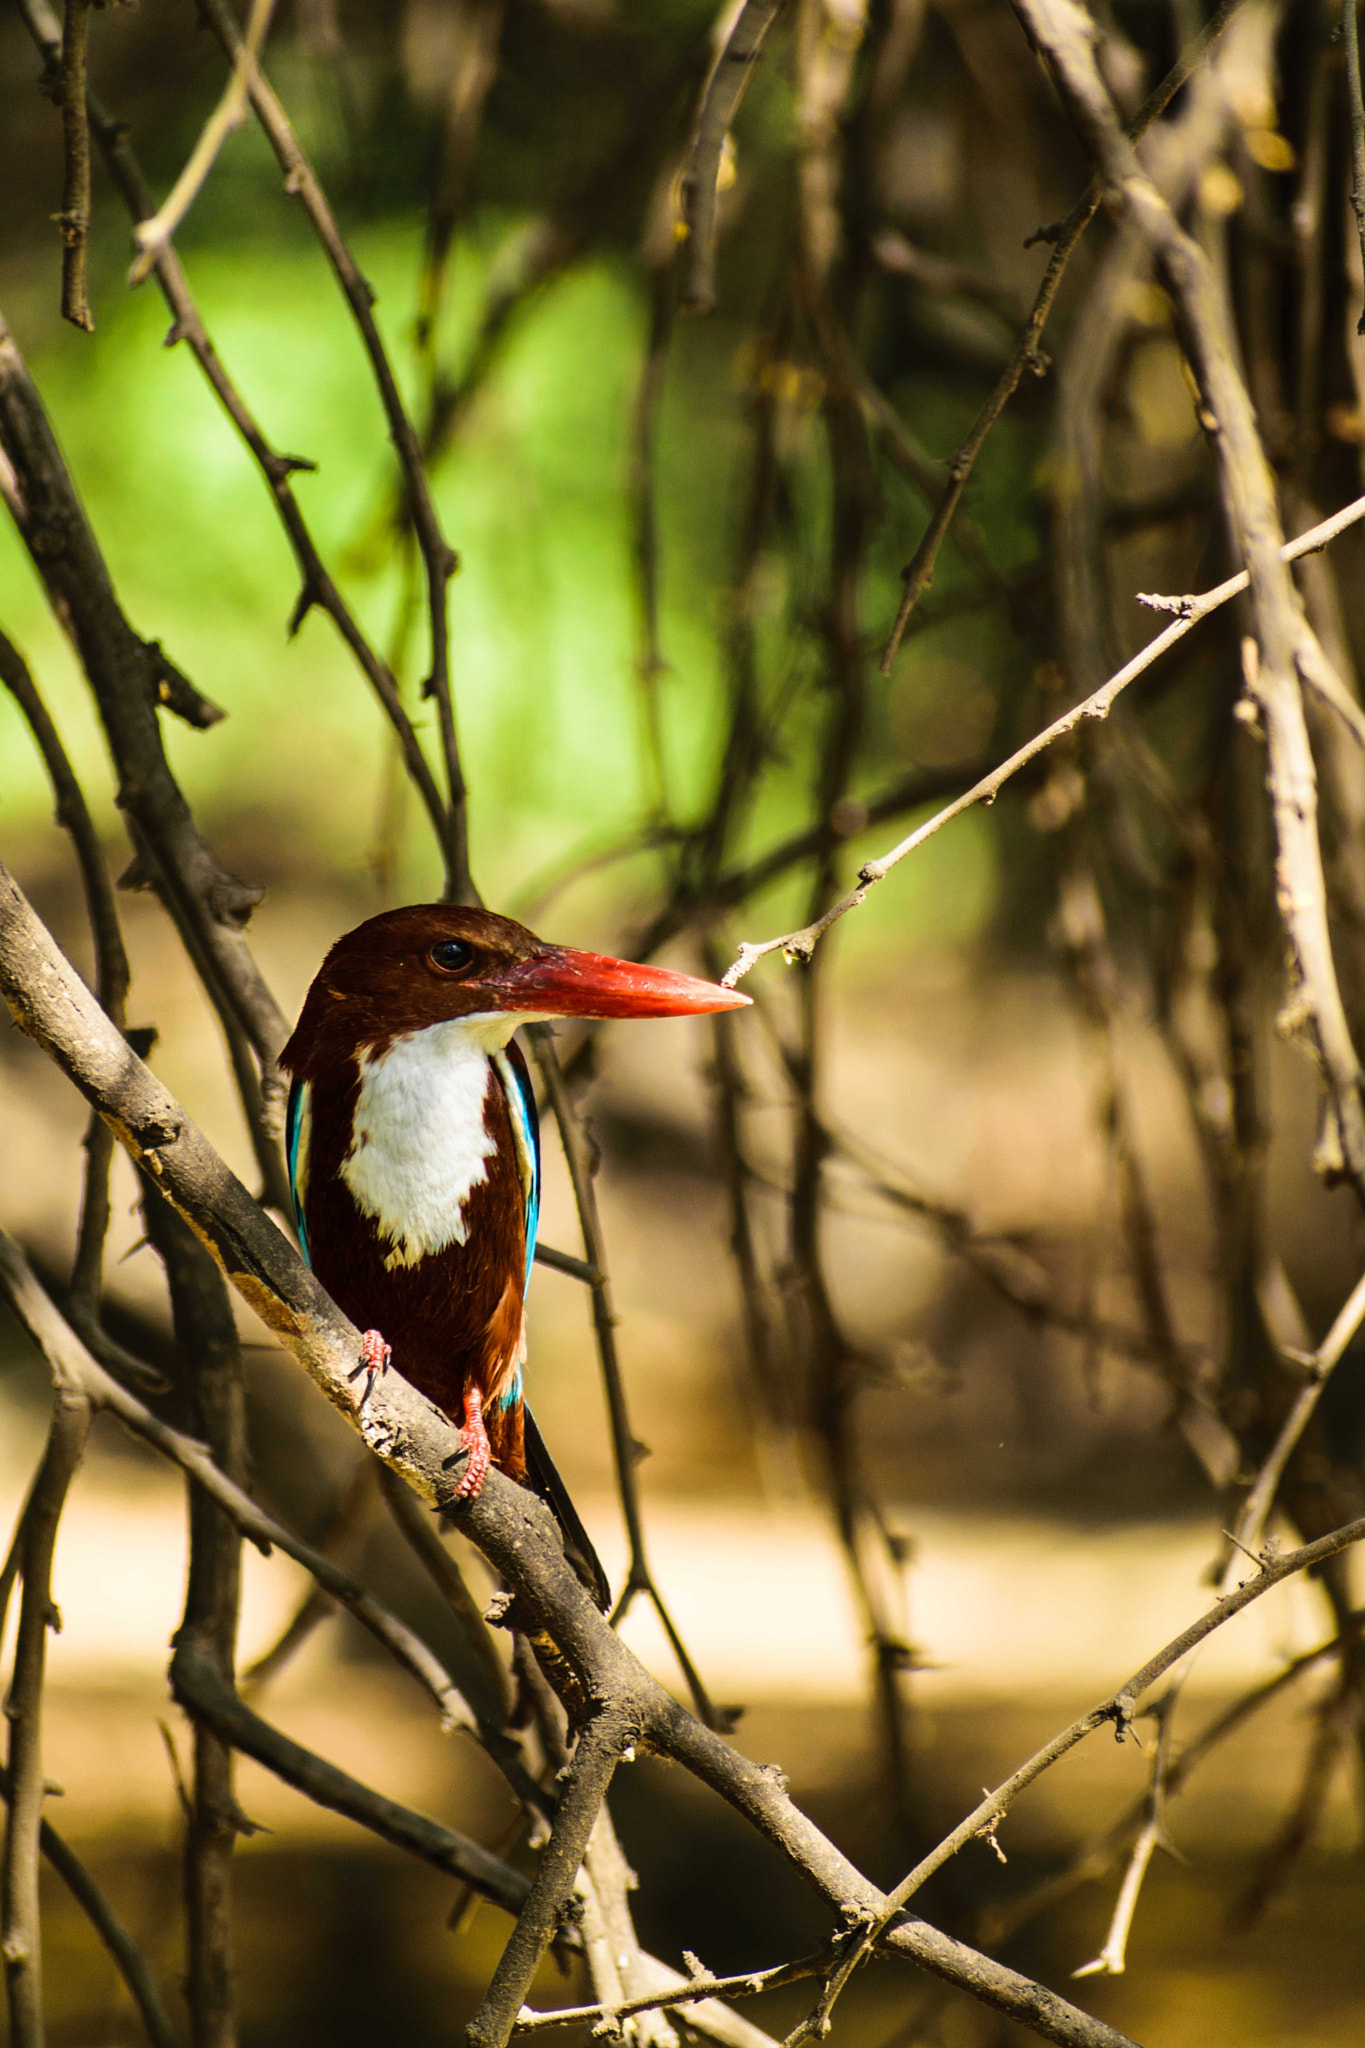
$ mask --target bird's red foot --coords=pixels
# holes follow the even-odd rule
[[[387,1370],[391,1362],[392,1348],[377,1329],[370,1329],[363,1334],[361,1342],[360,1363],[350,1377],[357,1378],[362,1371],[369,1375],[366,1387],[367,1393],[376,1375]]]
[[[482,1398],[478,1387],[470,1386],[464,1394],[464,1425],[460,1432],[460,1447],[469,1454],[464,1473],[452,1490],[452,1502],[461,1502],[476,1499],[481,1491],[491,1463],[491,1449],[482,1414]]]

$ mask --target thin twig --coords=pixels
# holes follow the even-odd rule
[[[724,1978],[701,1969],[670,1992],[659,1992],[624,2000],[613,2007],[600,2004],[541,2012],[523,2008],[516,2021],[515,2031],[518,2035],[570,2024],[594,2024],[601,2021],[617,2022],[644,2011],[681,2008],[715,1995],[747,1997],[824,1972],[829,1966],[829,1956],[821,1954]]]
[[[1308,1375],[1273,1446],[1263,1463],[1239,1515],[1234,1540],[1252,1554],[1259,1554],[1266,1522],[1272,1510],[1286,1468],[1331,1375],[1365,1320],[1365,1275],[1361,1276],[1317,1351],[1301,1361]]]
[[[90,141],[86,110],[86,63],[90,0],[65,0],[60,52],[57,95],[61,109],[65,157],[62,208],[56,219],[63,244],[62,316],[86,333],[95,330],[88,296],[87,263],[91,202]]]
[[[1030,314],[1011,359],[964,442],[950,462],[948,484],[912,560],[902,572],[904,588],[900,605],[881,657],[882,674],[889,674],[912,612],[933,579],[938,555],[980,451],[1027,369],[1038,375],[1045,367],[1039,355],[1039,344],[1069,260],[1104,198],[1103,181],[1096,176],[1061,225],[1039,238],[1052,241],[1053,249]],[[1181,53],[1175,65],[1148,98],[1126,132],[1135,143],[1162,114],[1232,18],[1242,0],[1223,0],[1208,23]]]
[[[456,1619],[487,1683],[495,1709],[506,1726],[512,1705],[510,1684],[479,1603],[474,1599],[456,1562],[409,1487],[386,1466],[378,1465],[381,1491],[399,1531]]]
[[[447,823],[442,843],[447,866],[447,895],[455,902],[475,901],[467,845],[467,794],[457,740],[449,668],[447,585],[458,567],[458,557],[444,537],[430,488],[419,440],[408,415],[373,313],[374,297],[338,227],[315,171],[299,144],[284,109],[258,65],[250,65],[248,75],[251,103],[285,175],[286,190],[298,197],[331,264],[361,336],[402,471],[408,503],[427,577],[431,664],[422,692],[436,703],[448,788]],[[227,0],[203,0],[204,15],[233,64],[239,62],[242,34]]]
[[[1249,586],[1245,571],[1205,593],[1180,600],[1181,614],[1101,687],[1034,736],[1006,760],[883,855],[862,865],[857,886],[838,899],[823,915],[800,929],[761,943],[743,942],[723,979],[726,986],[734,986],[759,959],[780,950],[792,961],[808,960],[821,936],[838,920],[865,901],[869,891],[911,853],[955,819],[978,804],[992,804],[1002,787],[1039,755],[1086,720],[1104,720],[1123,691],[1203,619]],[[1365,501],[1362,497],[1279,550],[1279,559],[1288,563],[1323,546],[1343,530],[1365,518]]]
[[[716,204],[723,146],[768,34],[784,0],[745,0],[708,79],[681,184],[684,236],[679,302],[684,311],[706,313],[715,306]]]
[[[629,1545],[628,1579],[619,1596],[613,1619],[619,1621],[636,1593],[644,1594],[654,1606],[699,1714],[709,1727],[725,1728],[728,1719],[713,1704],[656,1586],[648,1559],[636,1471],[639,1451],[629,1415],[616,1337],[616,1318],[606,1266],[605,1241],[597,1207],[590,1159],[552,1039],[540,1025],[530,1032],[537,1065],[556,1121],[582,1230],[586,1263],[596,1275],[590,1284],[594,1329],[607,1399],[618,1488]]]
[[[91,1402],[84,1392],[68,1384],[58,1384],[46,1448],[27,1505],[20,1559],[23,1589],[12,1677],[7,1697],[9,1801],[0,1871],[0,1949],[5,1971],[12,2048],[43,2048],[44,2036],[38,1882],[44,1781],[41,1732],[47,1632],[61,1626],[50,1583],[59,1521],[89,1432]]]
[[[245,38],[235,61],[232,74],[216,108],[206,122],[174,186],[155,215],[135,225],[134,236],[140,252],[128,273],[128,283],[135,287],[145,281],[201,190],[228,135],[245,124],[249,81],[268,33],[275,0],[252,0]]]
[[[1360,241],[1362,264],[1365,267],[1365,99],[1362,94],[1358,20],[1355,0],[1342,0],[1341,17],[1348,101],[1352,175],[1350,197]],[[1357,319],[1356,333],[1365,336],[1365,307]]]
[[[1105,1943],[1095,1959],[1072,1972],[1075,1979],[1097,1974],[1119,1975],[1125,1971],[1128,1939],[1145,1875],[1153,1854],[1162,1841],[1162,1822],[1169,1784],[1176,1689],[1171,1687],[1157,1704],[1158,1734],[1154,1748],[1142,1827],[1133,1847],[1128,1867],[1118,1895]]]
[[[146,1956],[128,1932],[83,1863],[45,1819],[39,1829],[39,1849],[86,1916],[113,1961],[139,2013],[153,2048],[181,2048],[180,2040],[171,2023]],[[0,1767],[0,1800],[10,1801],[9,1773]]]
[[[108,1016],[123,1029],[130,972],[114,891],[100,839],[59,732],[18,649],[0,631],[0,677],[18,703],[33,732],[55,796],[57,818],[70,837],[80,873],[96,958],[96,993]],[[79,1229],[68,1312],[89,1342],[97,1335],[104,1247],[109,1223],[109,1178],[114,1140],[104,1120],[92,1113],[84,1142],[86,1158]]]

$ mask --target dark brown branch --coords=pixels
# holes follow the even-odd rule
[[[1342,0],[1341,16],[1343,50],[1346,74],[1352,171],[1350,197],[1361,248],[1362,266],[1365,267],[1365,99],[1362,94],[1358,19],[1354,0]],[[1356,333],[1365,336],[1365,306],[1357,320]]]
[[[711,311],[716,300],[715,277],[717,189],[724,143],[768,33],[782,5],[782,0],[745,0],[708,80],[681,185],[685,229],[679,302],[684,310],[699,313]]]
[[[449,669],[447,584],[458,566],[458,557],[443,536],[429,485],[419,440],[406,411],[373,313],[374,293],[361,274],[335,220],[313,168],[301,148],[283,108],[257,63],[245,58],[252,106],[285,175],[286,189],[300,201],[336,275],[363,342],[404,479],[407,501],[426,571],[432,664],[423,691],[436,702],[448,785],[449,824],[443,839],[449,870],[447,893],[453,901],[474,901],[467,851],[467,796],[456,733]],[[205,17],[232,63],[243,62],[242,34],[226,0],[203,0]]]
[[[240,1353],[231,1302],[221,1271],[191,1230],[144,1174],[141,1201],[148,1237],[161,1258],[167,1277],[185,1409],[192,1429],[206,1444],[216,1466],[239,1487],[246,1479],[246,1429]],[[194,2048],[236,2048],[237,2030],[232,1861],[238,1835],[250,1831],[234,1799],[232,1747],[211,1727],[195,1721],[193,1775],[184,1853],[184,1879],[188,1941],[188,1999]],[[234,1684],[240,1585],[241,1536],[230,1515],[192,1478],[188,1480],[189,1564],[184,1613],[176,1640],[190,1642],[227,1688]]]
[[[190,1716],[316,1803],[353,1820],[376,1835],[466,1884],[512,1913],[519,1911],[530,1889],[525,1878],[469,1838],[378,1793],[291,1739],[248,1708],[222,1679],[211,1661],[191,1639],[178,1639],[170,1665],[173,1695]]]
[[[120,1921],[87,1869],[58,1833],[44,1819],[39,1828],[39,1849],[84,1913],[112,1959],[138,2011],[153,2048],[181,2048],[179,2038],[171,2024],[147,1958]],[[0,1800],[10,1801],[9,1773],[0,1767]]]
[[[502,2048],[510,2037],[539,1963],[557,1932],[585,1854],[593,1827],[618,1763],[637,1733],[631,1709],[604,1705],[580,1735],[568,1767],[559,1774],[561,1790],[548,1841],[541,1855],[531,1889],[491,1982],[464,2036],[469,2048]]]
[[[351,1613],[422,1686],[449,1725],[473,1726],[473,1714],[439,1662],[413,1632],[336,1563],[304,1543],[257,1506],[236,1482],[220,1470],[204,1445],[165,1424],[106,1372],[66,1323],[37,1281],[16,1242],[0,1229],[0,1291],[49,1362],[60,1383],[77,1386],[100,1407],[111,1411],[128,1429],[182,1469],[230,1516],[236,1527],[265,1553],[276,1547],[291,1557]]]
[[[261,893],[228,874],[201,838],[166,759],[156,713],[161,694],[159,654],[133,631],[117,602],[105,563],[31,379],[7,328],[0,321],[0,445],[14,470],[20,495],[21,531],[54,607],[71,631],[91,685],[119,775],[118,799],[137,847],[137,878],[154,884],[178,926],[211,966],[210,996],[241,1023],[263,1068],[270,1070],[288,1029],[250,954],[241,931]]]
[[[26,1508],[19,1562],[23,1588],[12,1678],[7,1698],[9,1802],[0,1872],[0,1954],[4,1960],[12,2048],[41,2048],[44,2039],[38,1882],[44,1780],[41,1738],[42,1701],[48,1629],[60,1627],[60,1616],[52,1598],[51,1573],[58,1526],[68,1491],[82,1456],[90,1422],[90,1401],[79,1389],[59,1385],[45,1452]]]
[[[181,1109],[127,1047],[66,963],[8,875],[0,869],[0,987],[18,1024],[37,1039],[87,1097],[98,1101],[123,1142],[212,1249],[235,1287],[280,1336],[351,1425],[429,1501],[447,1500],[458,1453],[450,1423],[395,1373],[378,1380],[360,1403],[353,1382],[361,1342],[284,1238],[220,1161]],[[493,1471],[476,1501],[458,1509],[462,1526],[554,1640],[588,1697],[634,1714],[652,1746],[692,1769],[752,1822],[839,1913],[876,1917],[885,1900],[789,1800],[777,1774],[740,1758],[664,1693],[609,1628],[566,1559],[550,1514],[533,1496]],[[884,1944],[1067,2048],[1125,2048],[1124,2038],[1035,1983],[991,1961],[919,1920],[889,1928]],[[213,1674],[182,1666],[177,1683],[199,1713],[209,1713]],[[1305,1566],[1365,1535],[1362,1522],[1297,1555]],[[235,1699],[218,1699],[211,1711],[236,1718],[246,1712]]]
[[[932,582],[939,553],[982,447],[1027,370],[1040,373],[1039,344],[1069,260],[1104,198],[1103,182],[1095,178],[1064,221],[1045,237],[1054,245],[1031,312],[1012,357],[967,438],[949,464],[950,479],[915,554],[903,572],[904,592],[881,659],[882,672],[888,675],[914,607]],[[1159,117],[1223,31],[1242,0],[1222,0],[1210,21],[1182,52],[1175,65],[1144,104],[1126,132],[1135,143]]]
[[[292,489],[292,474],[313,469],[313,463],[274,450],[228,374],[206,330],[176,251],[168,245],[156,256],[155,275],[174,320],[170,338],[187,344],[226,414],[261,470],[299,566],[303,609],[315,606],[328,614],[374,692],[399,741],[408,775],[417,789],[449,866],[448,821],[446,807],[406,709],[393,672],[371,645],[322,560]],[[92,93],[87,95],[90,124],[110,177],[135,224],[153,212],[151,194],[123,124],[109,116]],[[52,65],[60,45],[60,31],[44,0],[19,0],[20,10],[36,44]]]
[[[105,1011],[119,1028],[123,1029],[130,973],[114,892],[100,840],[79,783],[55,725],[18,649],[0,632],[0,677],[17,701],[32,730],[54,792],[57,819],[69,835],[78,864],[96,956],[96,992]],[[87,1156],[69,1312],[89,1341],[98,1335],[103,1256],[110,1215],[109,1180],[114,1139],[101,1118],[93,1114],[84,1141]]]
[[[62,316],[87,333],[95,329],[87,290],[87,260],[91,199],[89,130],[86,115],[86,55],[90,0],[66,0],[58,72],[58,97],[62,116],[65,162],[62,208],[56,219],[63,243]]]

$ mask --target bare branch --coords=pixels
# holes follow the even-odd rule
[[[88,298],[87,261],[91,198],[89,130],[86,115],[86,61],[90,0],[66,0],[58,70],[58,96],[62,117],[65,157],[65,169],[62,208],[56,219],[63,245],[62,315],[85,332],[93,332],[94,324]]]
[[[252,0],[245,39],[222,97],[204,127],[172,190],[154,216],[137,224],[134,233],[140,252],[129,272],[128,283],[136,287],[146,279],[195,200],[228,136],[245,124],[249,80],[268,33],[275,0]]]
[[[708,80],[681,185],[685,237],[679,299],[684,311],[707,313],[715,306],[715,263],[717,191],[724,143],[769,31],[781,8],[782,0],[744,0]]]
[[[450,1501],[451,1468],[461,1456],[452,1426],[413,1388],[391,1372],[358,1400],[353,1382],[361,1337],[332,1304],[286,1240],[223,1165],[183,1111],[129,1050],[64,960],[10,878],[0,869],[0,986],[14,1016],[111,1120],[121,1140],[213,1250],[233,1285],[278,1334],[352,1426],[429,1501]],[[838,1913],[878,1920],[887,1901],[790,1801],[777,1773],[747,1761],[678,1706],[642,1668],[606,1623],[565,1558],[552,1517],[534,1497],[493,1470],[476,1500],[457,1509],[463,1527],[552,1638],[587,1698],[612,1701],[612,1718],[598,1761],[604,1773],[615,1759],[612,1745],[632,1723],[653,1748],[687,1766],[746,1817]],[[1066,2048],[1128,2048],[1123,2036],[1037,1984],[911,1917],[885,1929],[883,1944]],[[253,1717],[194,1660],[187,1645],[176,1673],[177,1690],[202,1714],[214,1714],[238,1746],[251,1748]],[[1365,1534],[1365,1521],[1295,1554],[1300,1568],[1330,1555]],[[325,1803],[376,1803],[376,1796],[348,1782]],[[537,1943],[555,1897],[548,1881],[528,1946]],[[487,1882],[501,1884],[495,1859],[469,1845],[471,1863],[494,1865]],[[1239,1608],[1227,1601],[1208,1631]],[[112,1381],[106,1405],[119,1409]],[[1274,1580],[1266,1575],[1250,1597]]]
[[[1027,370],[1039,375],[1045,367],[1039,355],[1039,344],[1069,260],[1104,198],[1102,180],[1095,178],[1064,221],[1041,236],[1054,246],[1031,312],[1012,357],[967,438],[949,464],[949,481],[914,556],[903,572],[904,594],[881,658],[881,671],[888,675],[914,607],[932,582],[938,555],[982,447]],[[1182,52],[1176,64],[1149,97],[1127,131],[1130,140],[1136,142],[1159,117],[1208,52],[1242,1],[1223,0],[1208,23]]]
[[[337,225],[317,176],[298,142],[285,111],[256,63],[247,63],[251,102],[285,175],[286,189],[300,200],[338,280],[364,344],[403,475],[408,503],[426,571],[432,666],[422,691],[436,702],[447,777],[450,826],[444,842],[449,866],[448,893],[455,902],[476,900],[468,865],[466,810],[467,796],[456,733],[449,669],[447,586],[459,559],[445,539],[430,490],[419,439],[407,413],[373,313],[374,293],[362,275]],[[204,0],[204,15],[232,63],[241,61],[242,34],[227,0]]]
[[[960,815],[979,804],[990,805],[1006,783],[1055,742],[1073,731],[1085,720],[1104,720],[1123,691],[1200,621],[1249,586],[1244,572],[1198,596],[1180,600],[1181,614],[1093,694],[1070,709],[885,854],[862,865],[857,886],[841,897],[821,916],[803,928],[761,943],[742,943],[723,981],[733,987],[759,959],[779,950],[792,962],[809,959],[818,941],[833,924],[864,901],[870,889],[887,876],[897,864]],[[1337,533],[1365,518],[1365,499],[1359,499],[1278,551],[1285,563],[1322,546]]]
[[[41,2048],[44,2040],[38,1883],[44,1781],[41,1736],[42,1701],[48,1629],[60,1627],[60,1614],[52,1599],[51,1574],[58,1527],[68,1491],[82,1457],[90,1421],[90,1402],[83,1392],[69,1385],[58,1385],[45,1452],[26,1507],[19,1561],[23,1590],[12,1677],[7,1698],[9,1803],[0,1870],[0,1951],[4,1964],[13,2048]]]
[[[1358,18],[1353,0],[1342,0],[1341,29],[1346,76],[1349,113],[1352,174],[1350,198],[1360,240],[1362,263],[1365,264],[1365,99],[1362,95]],[[1361,310],[1356,329],[1357,334],[1365,334],[1365,309]]]

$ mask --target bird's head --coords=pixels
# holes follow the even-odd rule
[[[515,921],[481,910],[442,905],[419,905],[382,913],[349,932],[332,947],[310,989],[294,1033],[281,1056],[281,1065],[300,1078],[310,1078],[337,1061],[385,1048],[398,1037],[455,1019],[467,1018],[474,1030],[485,1026],[490,1048],[506,1041],[520,1024],[561,1017],[652,1018],[708,1013],[746,1006],[750,999],[739,992],[683,974],[550,944]]]

